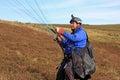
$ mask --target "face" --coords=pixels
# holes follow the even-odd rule
[[[72,30],[76,29],[76,28],[80,25],[75,22],[71,22],[71,24],[70,25]]]

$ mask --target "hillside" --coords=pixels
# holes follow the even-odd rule
[[[62,52],[60,48],[57,44],[53,39],[43,27],[42,24],[39,28],[34,26],[34,25],[29,24],[25,24],[21,23],[16,25],[15,23],[13,24],[5,22],[0,22],[0,64],[1,62],[0,69],[0,80],[55,80],[56,68],[57,66],[60,62],[63,57],[63,56]],[[97,70],[95,74],[93,75],[91,80],[120,80],[120,76],[119,78],[120,72],[120,63],[119,65],[120,59],[120,26],[118,27],[116,27],[112,26],[104,28],[103,26],[101,27],[96,27],[92,26],[88,27],[85,26],[85,29],[88,33],[90,40],[91,41],[94,48],[96,61]],[[64,29],[68,30],[67,28]],[[31,27],[28,26],[32,25],[31,26]]]

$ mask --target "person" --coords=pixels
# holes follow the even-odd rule
[[[65,31],[60,28],[56,28],[58,34],[62,35],[65,39],[60,38],[62,37],[57,37],[56,39],[64,49],[64,54],[65,56],[63,60],[62,61],[57,73],[56,80],[74,80],[75,78],[75,74],[73,70],[72,54],[72,53],[74,49],[74,53],[77,54],[82,54],[78,51],[77,50],[77,49],[82,48],[86,46],[86,42],[87,38],[86,33],[83,27],[82,26],[82,20],[80,19],[81,18],[75,17],[72,15],[71,14],[72,19],[70,20],[70,24],[72,33],[71,34]],[[91,77],[89,76],[91,75],[87,75],[87,76],[83,77],[79,77],[80,80],[88,80],[88,76]]]

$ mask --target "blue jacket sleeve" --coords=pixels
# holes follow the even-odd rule
[[[65,38],[70,40],[74,42],[79,41],[86,39],[86,33],[83,31],[79,31],[74,34],[70,34],[66,32],[63,33],[63,35]]]

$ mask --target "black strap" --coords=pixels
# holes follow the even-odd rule
[[[87,42],[89,42],[88,36],[86,31],[84,29],[85,34],[86,32]]]

